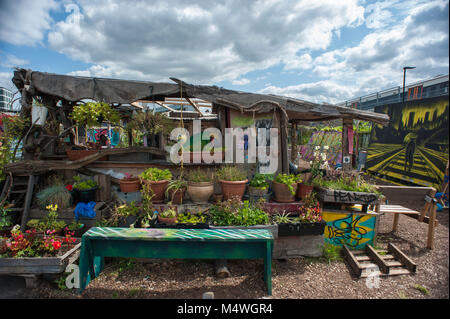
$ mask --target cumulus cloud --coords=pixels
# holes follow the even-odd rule
[[[195,1],[187,3],[180,0],[158,2],[134,1],[132,5],[123,1],[94,1],[80,0],[77,5],[66,6],[66,10],[70,13],[66,20],[58,22],[47,36],[51,48],[72,58],[93,64],[89,69],[74,71],[82,75],[117,77],[142,80],[167,80],[171,76],[206,84],[227,80],[234,81],[250,71],[260,70],[282,63],[288,68],[301,67],[308,55],[300,51],[326,49],[339,28],[363,23],[364,8],[359,5],[356,0],[338,1],[331,0],[316,2],[305,0],[295,2],[266,0],[250,1],[227,0],[219,3],[210,1]]]
[[[242,79],[233,80],[232,83],[234,85],[245,85],[250,83],[251,82],[250,80],[246,78],[242,78]]]
[[[410,65],[416,66],[415,70],[408,73],[408,81],[413,82],[442,73],[448,73],[449,59],[449,40],[448,36],[449,20],[449,5],[447,1],[433,1],[411,8],[408,15],[398,24],[390,28],[382,28],[366,35],[358,45],[349,48],[332,50],[316,57],[311,63],[312,73],[318,77],[327,79],[285,88],[270,86],[265,88],[260,92],[277,94],[286,93],[308,100],[335,103],[355,97],[375,92],[384,89],[401,85],[403,74],[403,66]]]
[[[45,32],[50,29],[53,21],[50,15],[50,10],[59,8],[59,4],[54,0],[41,0],[37,1],[33,0],[17,0],[13,1],[0,1],[0,40],[16,45],[34,45],[44,40]]]

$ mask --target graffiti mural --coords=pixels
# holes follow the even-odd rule
[[[324,239],[326,243],[338,246],[346,245],[351,249],[364,249],[367,244],[373,245],[373,242],[375,234],[375,229],[376,217],[372,215],[348,213],[336,213],[323,211],[323,219],[327,224],[324,233]]]
[[[391,120],[387,128],[376,125],[372,131],[371,139],[366,162],[367,171],[375,177],[398,185],[417,186],[430,186],[439,187],[442,183],[446,166],[448,161],[449,141],[449,103],[448,96],[407,102],[403,107],[402,103],[380,106],[375,109],[376,112],[389,114]]]
[[[106,137],[111,146],[113,147],[117,146],[120,140],[120,135],[118,131],[119,130],[113,129],[109,130],[106,128],[95,128],[91,129],[88,129],[87,134],[88,138],[88,142],[89,141],[96,143],[99,141],[102,135]]]

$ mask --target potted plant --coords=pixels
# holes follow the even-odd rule
[[[191,229],[200,228],[202,229],[209,228],[209,226],[207,222],[207,216],[201,212],[197,213],[192,213],[188,211],[188,212],[180,214],[177,215],[177,218],[176,223],[178,227],[176,228],[186,228]]]
[[[211,172],[197,168],[197,169],[189,171],[187,177],[188,181],[187,192],[190,198],[194,203],[201,204],[207,203],[214,192],[214,188],[213,175]]]
[[[141,182],[149,186],[148,189],[153,196],[152,201],[155,203],[163,203],[164,199],[165,191],[168,184],[172,177],[172,173],[167,169],[160,169],[152,167],[147,169],[139,175]]]
[[[72,191],[73,199],[75,204],[79,202],[96,202],[96,192],[98,188],[98,184],[91,179],[82,180],[81,176],[74,176],[73,178],[75,182],[72,186]]]
[[[173,208],[167,208],[157,215],[158,221],[159,223],[164,224],[169,224],[167,225],[175,224],[177,219],[177,211]]]
[[[152,146],[154,145],[149,145],[148,141],[150,136],[159,134],[166,135],[170,134],[174,127],[174,123],[172,120],[160,113],[153,113],[153,111],[136,111],[133,115],[130,121],[128,122],[127,127],[129,130],[134,131],[143,137],[144,141],[144,146]]]
[[[139,178],[131,174],[125,173],[125,177],[120,180],[119,184],[121,191],[126,193],[131,192],[135,192],[139,190],[141,185]]]
[[[176,205],[182,204],[183,202],[184,195],[186,191],[188,183],[180,176],[180,178],[175,180],[171,180],[168,184],[167,188],[166,189],[166,196],[167,196],[170,203]]]
[[[116,206],[114,211],[113,214],[113,220],[115,220],[117,225],[120,227],[130,227],[130,226],[135,224],[139,216],[140,211],[140,207],[136,205],[134,201],[133,201],[129,204],[125,204],[118,206]]]
[[[217,170],[216,175],[221,184],[223,197],[224,200],[228,200],[229,198],[236,197],[242,199],[248,180],[246,177],[246,172],[237,166],[227,165]]]
[[[288,202],[294,202],[299,180],[299,178],[293,174],[289,174],[280,173],[276,177],[272,184],[273,189],[275,194],[275,201],[287,203]]]
[[[326,153],[320,153],[320,146],[316,146],[313,155],[314,157],[312,161],[310,161],[310,172],[303,174],[301,183],[299,182],[296,196],[298,200],[303,200],[309,194],[313,191],[314,187],[313,180],[323,176],[322,169],[328,168],[328,164],[326,160],[327,156]],[[329,146],[323,146],[324,150],[328,150]]]
[[[263,198],[267,201],[269,200],[268,196],[269,182],[273,180],[273,175],[271,174],[264,174],[256,173],[250,183],[249,182],[248,193],[251,201],[257,201],[261,198]]]

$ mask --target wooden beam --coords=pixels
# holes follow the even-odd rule
[[[143,106],[142,106],[136,103],[140,102],[138,101],[134,101],[136,102],[131,102],[130,105],[131,105],[138,108],[143,109]]]
[[[201,115],[199,116],[203,116],[203,114],[198,107],[190,98],[186,97],[186,99],[189,103],[190,105],[194,107],[194,109]]]
[[[176,110],[175,110],[172,108],[171,108],[163,103],[158,101],[154,101],[154,103],[155,103],[169,110],[169,111],[176,112]]]

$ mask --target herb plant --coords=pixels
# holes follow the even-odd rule
[[[284,184],[288,187],[290,192],[294,195],[295,193],[294,187],[291,185],[301,182],[301,181],[297,175],[291,174],[279,173],[275,179],[275,182],[279,183]]]
[[[273,175],[271,174],[261,174],[257,173],[250,182],[249,185],[249,186],[260,189],[267,189],[269,186],[268,180],[269,181],[273,180]]]
[[[202,182],[211,182],[213,179],[213,174],[208,170],[198,168],[193,170],[188,171],[187,175],[187,179],[189,182],[193,182],[197,183]]]
[[[230,181],[243,181],[247,179],[247,177],[246,172],[241,169],[240,167],[232,165],[227,165],[222,167],[216,171],[216,175],[219,180]]]
[[[160,169],[152,167],[147,169],[138,176],[143,180],[154,181],[171,180],[172,176],[172,174],[169,169]]]

